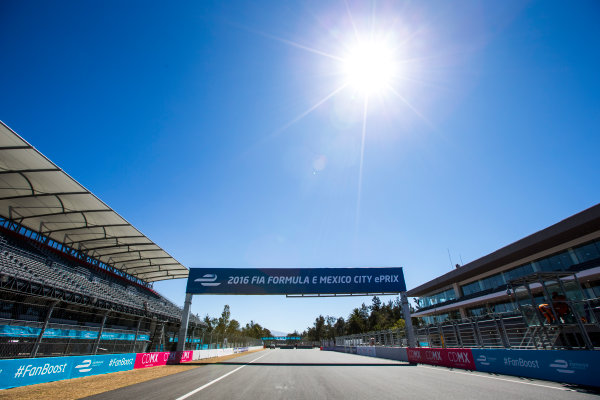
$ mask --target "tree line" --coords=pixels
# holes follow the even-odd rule
[[[354,308],[347,318],[320,315],[316,318],[312,327],[308,327],[301,335],[309,341],[319,341],[325,339],[332,339],[337,336],[341,336],[364,333],[372,331],[395,329],[404,329],[405,323],[401,305],[399,298],[383,303],[379,297],[373,296],[371,305],[367,306],[364,302],[359,308]]]
[[[206,324],[205,332],[221,335],[234,337],[235,336],[244,336],[259,339],[262,337],[267,337],[272,336],[270,330],[253,321],[249,322],[243,328],[237,320],[231,318],[230,305],[225,305],[220,317],[218,318],[212,318],[207,314],[202,321]]]

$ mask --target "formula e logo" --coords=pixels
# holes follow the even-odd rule
[[[490,365],[490,361],[489,363],[485,355],[481,355],[475,360],[479,363],[483,365]]]
[[[74,367],[81,373],[83,373],[91,371],[91,368],[89,368],[92,362],[92,360],[90,359],[86,359],[88,360],[85,360],[80,364]]]
[[[550,367],[555,368],[558,372],[562,373],[571,374],[575,372],[574,370],[570,369],[568,369],[569,366],[567,361],[566,360],[556,359],[553,363],[549,364]]]
[[[195,282],[201,282],[201,285],[211,287],[218,286],[222,283],[213,283],[217,280],[217,275],[213,274],[206,274],[201,278],[195,279]]]

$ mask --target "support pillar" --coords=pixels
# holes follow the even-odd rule
[[[133,345],[131,351],[132,353],[136,352],[135,350],[139,334],[140,330],[140,328],[143,317],[140,317],[138,321],[136,331],[134,340]]]
[[[104,313],[101,326],[99,332],[98,331],[98,336],[94,344],[93,353],[91,354],[95,355],[98,353],[97,352],[101,338],[105,325],[109,311],[108,311]]]
[[[46,330],[54,308],[57,303],[58,302],[53,302],[50,306],[47,313],[44,323],[32,350],[31,355],[32,358],[35,358],[39,349],[40,343],[41,345],[42,338]]]
[[[411,314],[407,296],[406,297],[406,292],[401,292],[400,295],[401,302],[403,314],[405,321],[405,327],[407,336],[408,346],[411,347],[416,347],[416,342],[411,318]]]
[[[177,351],[185,351],[185,343],[187,339],[187,333],[188,327],[193,294],[189,293],[186,293],[180,328],[178,338],[177,347]]]

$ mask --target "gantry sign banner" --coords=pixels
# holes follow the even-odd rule
[[[252,269],[220,268],[190,268],[186,293],[191,294],[267,295],[309,295],[332,294],[363,294],[398,293],[406,291],[402,267],[392,268],[312,268],[300,269],[296,268]]]

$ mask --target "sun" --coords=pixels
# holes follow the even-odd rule
[[[343,59],[342,66],[344,78],[347,85],[355,90],[363,93],[369,95],[380,93],[392,84],[394,77],[396,73],[393,49],[384,42],[376,42],[371,41],[359,43],[353,47]]]

